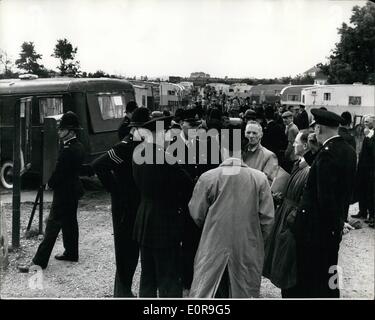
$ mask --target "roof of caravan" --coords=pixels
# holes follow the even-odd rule
[[[340,88],[357,87],[366,87],[370,88],[371,87],[375,89],[375,85],[359,84],[333,84],[329,85],[320,85],[310,86],[306,88],[305,89],[305,90],[316,89],[323,89],[336,88],[334,87]]]
[[[252,94],[262,93],[260,92],[264,91],[264,93],[269,93],[274,94],[275,92],[275,90],[280,91],[285,87],[289,85],[285,84],[261,84],[259,85],[253,86],[250,90]]]
[[[30,80],[16,79],[8,79],[0,81],[0,94],[25,94],[42,92],[40,93],[74,91],[89,91],[93,87],[97,87],[104,90],[122,86],[125,89],[129,89],[133,87],[128,81],[119,79],[105,78],[70,78],[62,77],[60,78],[43,78]]]
[[[314,87],[313,83],[308,85],[289,85],[285,87],[281,90],[280,94],[289,93],[289,94],[294,93],[300,93],[302,89],[308,88],[310,87]]]

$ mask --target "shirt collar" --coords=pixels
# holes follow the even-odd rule
[[[256,146],[252,147],[251,148],[250,144],[248,145],[247,150],[248,151],[254,152],[258,150],[258,148],[259,150],[261,146],[260,141]]]
[[[249,167],[241,159],[233,157],[230,157],[228,158],[222,162],[219,166],[236,166]]]
[[[374,134],[374,129],[370,129],[366,137],[371,138]]]

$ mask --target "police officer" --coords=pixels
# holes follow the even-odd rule
[[[116,271],[114,289],[114,297],[135,297],[131,291],[133,277],[138,261],[139,253],[139,249],[137,241],[133,240],[132,236],[135,218],[140,199],[140,194],[133,178],[132,167],[132,158],[133,152],[137,145],[142,142],[141,137],[138,133],[139,128],[146,122],[150,120],[148,108],[141,107],[135,110],[131,122],[126,126],[130,131],[126,137],[107,152],[92,162],[91,165],[97,176],[107,191],[111,194],[112,213],[116,266]]]
[[[134,237],[140,245],[142,270],[140,284],[140,297],[156,297],[158,292],[160,297],[182,297],[182,292],[179,268],[182,217],[179,210],[182,206],[186,206],[191,195],[192,189],[192,182],[188,175],[178,165],[167,160],[170,156],[164,149],[164,129],[172,117],[153,118],[143,126],[149,130],[149,134],[139,148],[135,149],[133,159],[133,172],[134,180],[139,188],[141,195],[141,201],[138,209],[134,226]],[[159,123],[164,125],[159,127]]]
[[[62,143],[62,148],[58,157],[55,169],[48,182],[48,186],[53,190],[53,199],[51,208],[45,231],[44,239],[39,246],[37,252],[33,258],[32,263],[39,266],[44,269],[47,267],[49,259],[59,232],[62,230],[63,244],[65,249],[64,253],[55,256],[56,259],[77,262],[79,257],[78,250],[78,241],[79,235],[77,217],[78,200],[83,196],[83,187],[79,178],[79,174],[85,155],[84,148],[77,138],[77,133],[81,128],[77,117],[75,113],[68,111],[62,117],[58,129],[58,134],[59,138]],[[21,272],[28,272],[30,265],[19,267]]]
[[[322,147],[318,153],[311,167],[305,190],[302,197],[300,208],[296,222],[297,266],[297,280],[300,292],[300,297],[319,298],[338,298],[340,294],[337,286],[339,273],[337,266],[339,247],[342,236],[343,228],[355,178],[356,154],[352,147],[346,143],[344,139],[338,135],[338,128],[343,119],[335,113],[320,109],[311,109],[315,121],[314,129],[318,142],[322,143]]]

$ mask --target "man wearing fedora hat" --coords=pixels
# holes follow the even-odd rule
[[[114,297],[134,297],[131,290],[133,277],[138,263],[139,253],[139,247],[137,242],[132,238],[135,218],[140,199],[140,195],[137,187],[135,184],[132,171],[132,158],[134,149],[143,141],[138,133],[143,124],[150,120],[149,109],[142,107],[135,110],[130,121],[127,126],[129,133],[118,143],[112,147],[109,151],[95,159],[90,165],[105,188],[111,195],[111,203],[115,252],[116,268],[114,287]]]
[[[311,167],[296,219],[297,271],[297,282],[300,290],[299,297],[312,298],[338,298],[340,295],[338,278],[340,274],[338,265],[338,254],[348,207],[351,199],[352,189],[354,183],[356,163],[356,154],[352,147],[338,134],[339,124],[345,122],[340,116],[332,112],[320,109],[310,109],[314,119],[313,125],[317,139],[322,145]]]
[[[68,110],[62,117],[58,127],[58,135],[59,139],[62,143],[62,148],[59,154],[55,168],[48,182],[48,186],[53,190],[53,199],[51,208],[47,223],[43,240],[39,246],[31,264],[19,267],[20,272],[28,272],[31,265],[37,265],[44,269],[47,267],[50,256],[60,230],[62,230],[63,242],[65,250],[63,254],[59,254],[55,256],[56,259],[77,262],[79,257],[78,250],[78,241],[79,235],[77,217],[78,200],[83,196],[83,188],[79,178],[79,174],[85,155],[84,148],[77,138],[77,133],[81,128],[76,114]]]

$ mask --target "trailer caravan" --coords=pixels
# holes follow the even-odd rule
[[[44,79],[13,79],[5,81],[0,81],[0,173],[0,179],[5,187],[12,187],[12,176],[9,174],[12,170],[13,153],[14,112],[16,106],[20,104],[21,110],[22,140],[23,156],[30,156],[31,169],[27,172],[40,175],[41,169],[41,143],[42,131],[45,117],[56,116],[67,111],[74,111],[79,118],[83,130],[79,133],[79,137],[85,148],[87,155],[86,161],[90,161],[97,156],[107,150],[118,141],[117,130],[123,119],[127,102],[135,99],[133,86],[128,82],[124,80],[101,78],[94,79],[86,78],[48,78]]]
[[[375,85],[368,85],[358,84],[354,84],[318,85],[302,89],[302,104],[306,106],[306,110],[308,111],[312,108],[325,107],[330,111],[340,114],[345,111],[349,111],[352,115],[353,119],[357,116],[362,116],[368,114],[375,114]]]
[[[282,84],[258,84],[260,85],[253,86],[250,90],[250,99],[255,102],[259,104],[266,103],[273,103],[277,101],[280,101],[281,90],[287,86],[288,85]]]
[[[221,83],[209,83],[205,85],[207,86],[205,87],[210,87],[214,89],[218,94],[221,93],[223,93],[227,95],[229,94],[230,85],[229,84]]]
[[[139,108],[140,107],[144,107],[148,108],[148,98],[147,100],[148,92],[148,88],[144,85],[139,85],[133,84],[133,86],[135,94],[135,100]]]
[[[161,82],[160,85],[160,108],[164,108],[167,109],[173,113],[174,113],[177,108],[182,106],[183,97],[185,93],[185,89],[184,86],[177,84],[165,82]]]
[[[302,104],[302,90],[306,88],[313,87],[315,86],[311,84],[309,85],[289,85],[283,88],[280,93],[280,99],[281,97],[280,103],[281,105],[290,106],[294,106]]]
[[[235,83],[230,85],[228,93],[228,96],[233,97],[241,97],[243,98],[250,97],[250,91],[252,87],[252,86],[245,83]]]
[[[150,111],[159,110],[160,102],[160,83],[156,82],[136,80],[130,80],[129,82],[133,85],[135,92],[135,98],[138,106],[142,106],[147,107]],[[142,98],[146,95],[146,99]],[[145,93],[147,89],[147,94]]]

